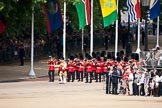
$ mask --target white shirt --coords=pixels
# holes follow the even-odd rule
[[[162,82],[162,75],[161,77],[160,75],[159,80],[158,82]]]
[[[157,88],[159,85],[159,79],[160,79],[158,75],[156,75],[155,78],[155,87]]]
[[[144,77],[145,77],[144,73],[141,74],[140,83],[143,84],[144,84]]]
[[[133,75],[134,74],[130,73],[128,79],[128,81],[133,81]]]

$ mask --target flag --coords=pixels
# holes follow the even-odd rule
[[[86,21],[86,25],[89,25],[90,23],[90,18],[91,20],[90,15],[90,4],[89,0],[85,0],[85,15]]]
[[[159,15],[160,17],[160,0],[151,0],[150,5],[150,19],[154,19],[158,17]]]
[[[117,20],[118,16],[117,15],[117,11],[116,0],[100,0],[101,9],[103,18],[104,27],[108,26],[113,23],[113,22]]]
[[[128,20],[130,21],[134,21],[141,17],[140,6],[140,0],[127,0],[126,5],[127,3],[128,13]]]
[[[3,33],[6,27],[5,21],[3,16],[0,12],[0,34]]]
[[[59,0],[47,0],[47,2],[45,5],[43,2],[43,8],[46,19],[46,21],[49,35],[51,32],[54,32],[58,29],[63,25],[63,21],[60,7],[60,3]]]
[[[85,26],[90,24],[90,4],[89,0],[84,0],[86,1],[82,0],[82,2],[78,3],[75,4],[76,9],[77,11],[79,22],[79,29],[81,29],[85,27]]]

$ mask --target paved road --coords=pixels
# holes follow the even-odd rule
[[[45,81],[27,81],[23,82],[5,83],[0,83],[0,108],[161,108],[162,106],[162,97],[152,97],[130,96],[126,96],[110,95],[106,95],[104,90],[103,83],[95,83],[89,84],[82,82],[73,82],[75,83],[70,82],[66,84],[61,84],[57,81],[53,83],[52,83]]]

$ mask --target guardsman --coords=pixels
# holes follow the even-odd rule
[[[109,59],[108,58],[107,63],[106,61],[108,71],[106,75],[106,94],[110,94],[111,80],[111,74],[112,72],[110,71],[113,71],[112,68],[111,60]],[[103,70],[104,70],[104,69],[103,68]]]
[[[56,59],[54,57],[53,59],[51,55],[49,61],[48,59],[49,71],[48,69],[49,82],[54,82],[55,71]]]
[[[96,82],[98,82],[98,75],[99,77],[99,82],[101,82],[101,77],[103,70],[103,64],[104,66],[102,59],[100,60],[101,59],[97,59],[99,60],[96,65]]]
[[[78,73],[78,81],[82,81],[83,83],[83,79],[84,67],[85,65],[83,61],[84,60],[80,60],[78,66],[79,64]]]
[[[75,76],[74,70],[75,66],[75,62],[72,60],[70,60],[68,64],[68,81],[69,83],[72,78],[72,82],[74,82]]]
[[[90,82],[89,83],[92,83],[92,75],[93,77],[92,68],[92,61],[90,60],[88,60],[86,64],[86,83],[88,83],[88,77],[90,78]]]
[[[80,59],[76,58],[74,60],[75,65],[74,68],[74,79],[78,80],[79,74],[79,70],[78,72],[79,66],[79,60]]]
[[[59,72],[60,79],[61,84],[62,83],[66,83],[67,75],[67,62],[65,60],[61,60],[60,67],[59,66],[60,71],[59,69],[60,73]]]
[[[92,63],[92,75],[93,73],[92,77],[94,78],[91,79],[95,79],[96,73],[96,60],[97,59],[93,58]]]
[[[108,73],[108,60],[107,62],[105,57],[103,67],[103,80],[104,82],[107,77]]]

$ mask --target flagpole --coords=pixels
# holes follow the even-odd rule
[[[159,46],[159,15],[157,18],[157,39],[156,48],[160,47]]]
[[[65,60],[66,56],[66,0],[64,0],[64,19],[63,32],[63,57]]]
[[[31,68],[29,74],[31,76],[35,76],[35,73],[33,67],[33,60],[34,50],[34,46],[33,48],[34,44],[34,5],[32,5],[32,25],[31,32],[32,30],[31,35]]]
[[[117,54],[118,46],[118,18],[116,21],[116,33],[115,46],[115,58],[117,58]],[[117,16],[118,14],[118,0],[116,1],[117,3]]]
[[[90,46],[90,54],[92,57],[93,47],[93,0],[91,0],[91,33]]]
[[[138,35],[137,48],[136,53],[140,54],[140,50],[141,52],[140,47],[140,18],[137,19],[138,23]]]
[[[84,48],[84,28],[82,28],[82,55],[84,51],[83,52]]]

